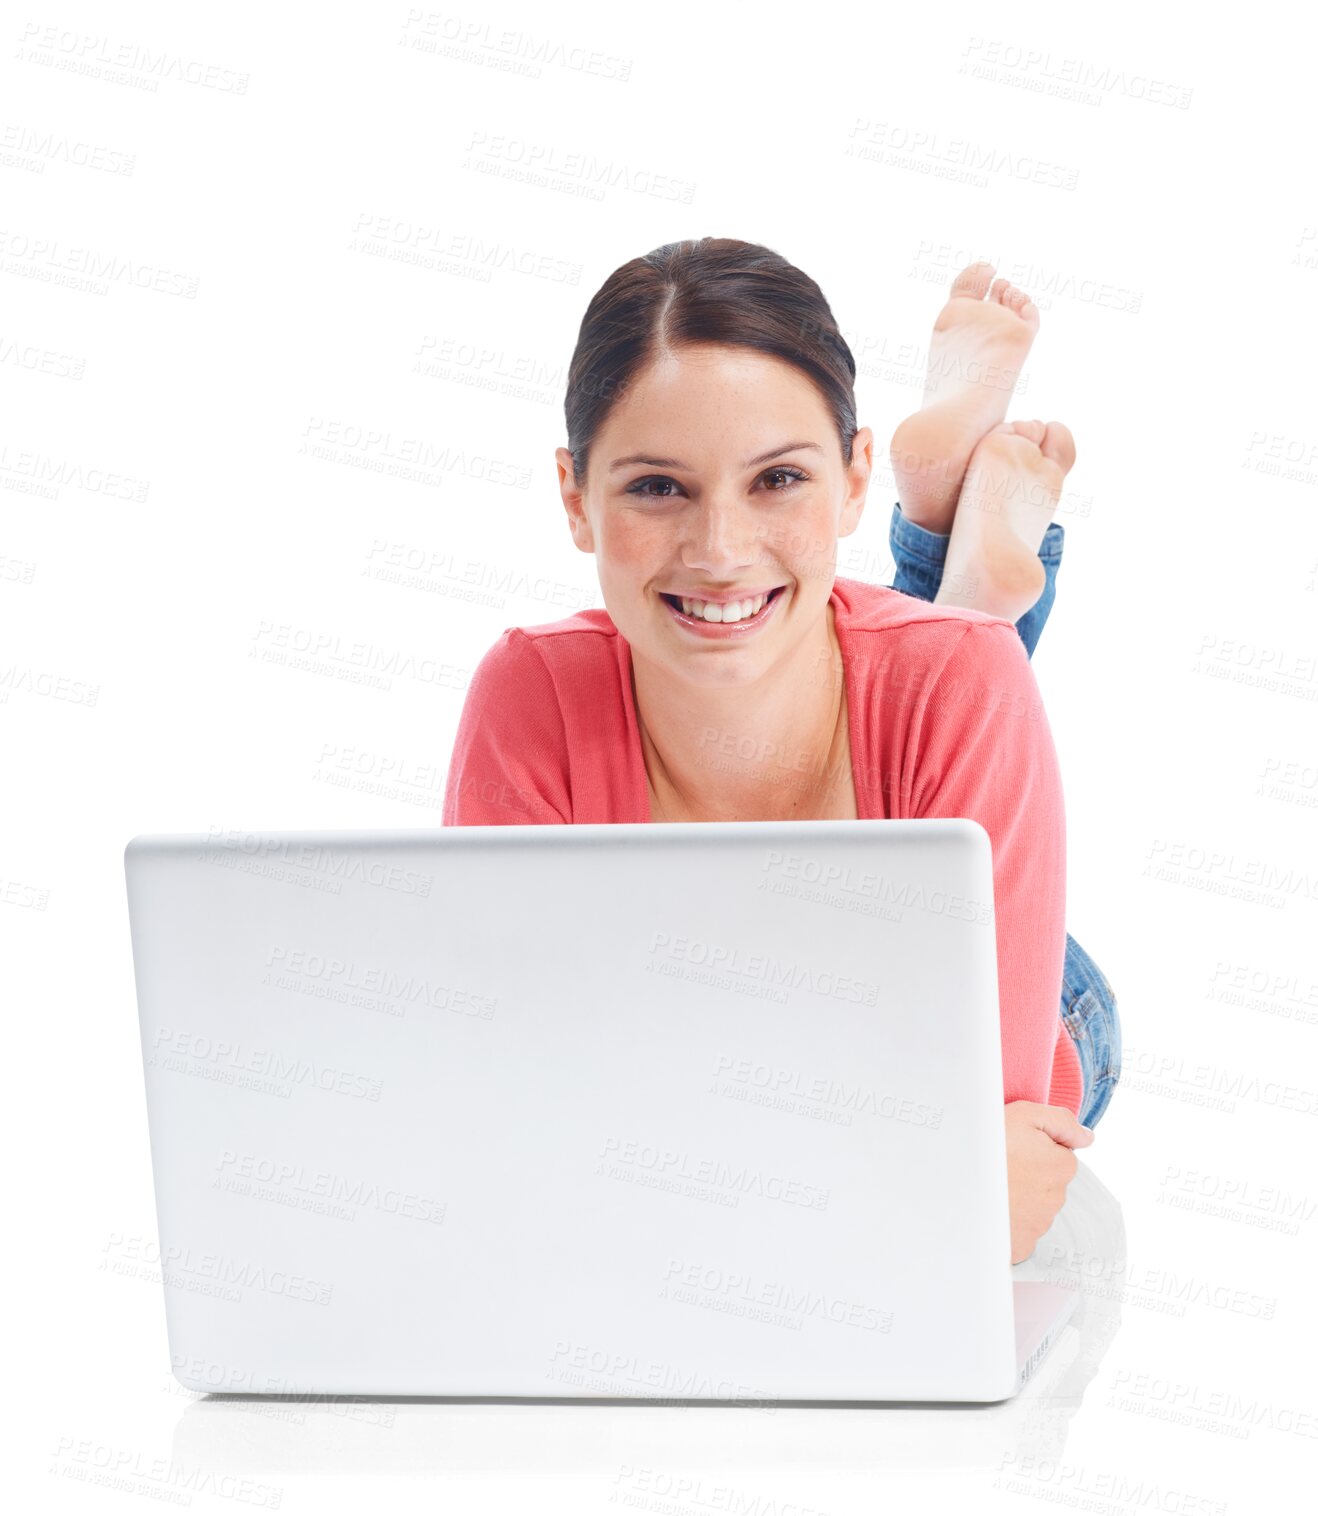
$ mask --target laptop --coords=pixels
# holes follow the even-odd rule
[[[466,827],[419,830],[138,834],[126,845],[125,865],[169,1351],[177,1380],[199,1392],[687,1401],[986,1402],[1008,1399],[1024,1385],[1075,1309],[1077,1292],[1049,1282],[1012,1279],[990,837],[976,821],[936,819]]]

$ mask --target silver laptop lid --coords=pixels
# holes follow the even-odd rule
[[[299,1393],[777,1399],[993,1400],[1016,1389],[990,841],[973,820],[763,822],[135,836],[125,857],[170,1347],[176,1376],[192,1389]]]

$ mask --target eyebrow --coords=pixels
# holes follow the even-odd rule
[[[634,465],[675,469],[681,471],[691,471],[691,467],[675,459],[636,454],[614,460],[609,467],[609,473]],[[814,442],[802,441],[777,447],[746,461],[743,467],[753,467],[789,452],[810,449],[822,452],[820,445]]]

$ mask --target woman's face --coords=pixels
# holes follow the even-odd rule
[[[844,464],[834,420],[813,383],[792,364],[746,348],[703,345],[667,353],[638,374],[614,405],[591,446],[585,491],[576,489],[569,450],[557,449],[560,485],[574,538],[580,550],[595,553],[606,610],[637,655],[701,683],[748,682],[820,631],[835,576],[837,539],[854,531],[863,509],[871,466],[872,434],[867,427],[855,433],[852,465]],[[750,619],[734,620],[731,601],[752,602],[768,591],[773,595]],[[706,602],[680,609],[681,596]]]

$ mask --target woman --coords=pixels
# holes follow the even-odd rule
[[[898,495],[889,534],[898,573],[891,589],[837,576],[837,540],[857,529],[871,476],[873,433],[856,425],[853,357],[817,284],[775,252],[734,238],[672,243],[617,269],[589,302],[568,376],[567,447],[557,450],[561,493],[577,548],[595,555],[605,606],[539,626],[507,629],[478,665],[467,693],[448,776],[443,821],[449,825],[950,816],[979,820],[993,844],[1013,1264],[1025,1259],[1051,1223],[1119,1075],[1119,1029],[1111,987],[1064,927],[1065,823],[1058,761],[1029,660],[1053,601],[1064,528],[1050,521],[1075,447],[1060,423],[1002,421],[1039,321],[1033,303],[981,263],[962,271],[934,328],[924,406],[895,433],[890,453]]]

